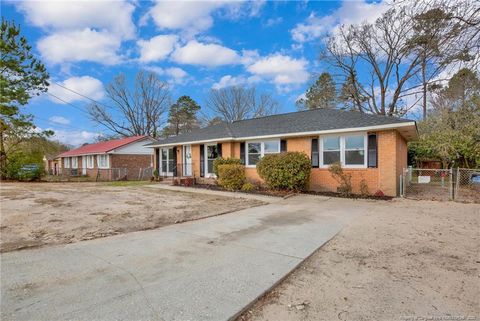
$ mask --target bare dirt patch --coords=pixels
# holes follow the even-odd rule
[[[4,252],[49,244],[58,244],[75,242],[129,232],[156,228],[167,225],[226,213],[246,208],[266,204],[258,200],[226,197],[222,196],[180,192],[149,188],[138,184],[114,186],[102,183],[2,183],[0,187],[0,232],[0,252]]]
[[[349,225],[338,235],[307,260],[277,287],[241,316],[237,320],[280,320],[284,321],[303,320],[374,320],[383,321],[406,320],[461,320],[480,320],[480,288],[478,279],[480,264],[480,205],[445,202],[402,200],[395,199],[389,202],[378,202],[376,211],[361,217]]]

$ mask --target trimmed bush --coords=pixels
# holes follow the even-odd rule
[[[297,152],[286,152],[286,153],[266,155],[257,163],[256,168],[259,175],[265,182],[268,187],[272,189],[302,191],[307,189],[310,176],[311,166],[310,158],[305,153]]]
[[[213,171],[216,176],[219,177],[218,167],[219,165],[234,164],[241,165],[241,160],[236,158],[218,158],[213,161]]]
[[[218,166],[218,184],[224,188],[228,190],[234,191],[239,190],[242,188],[246,181],[245,170],[244,166],[239,164],[223,164]]]
[[[253,184],[249,182],[247,182],[242,186],[241,190],[245,192],[249,192],[255,190],[256,188],[257,187]]]

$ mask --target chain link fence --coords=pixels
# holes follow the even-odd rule
[[[75,182],[90,181],[110,181],[127,180],[128,170],[127,168],[92,169],[86,168],[64,168],[58,171],[57,175],[49,175],[46,180],[53,181],[62,181],[66,182],[71,181]]]
[[[442,201],[453,200],[463,202],[469,202],[480,203],[480,169],[464,169],[460,168],[452,169],[435,169],[413,168],[410,167],[403,170],[403,174],[400,180],[400,188],[402,197],[427,200],[438,200]]]
[[[402,196],[415,199],[439,200],[444,201],[453,199],[453,177],[451,169],[430,169],[409,168],[404,169],[403,176]]]
[[[149,180],[153,177],[153,173],[154,169],[153,167],[149,167],[145,168],[140,168],[139,171],[138,176],[138,180],[142,181],[143,180]]]
[[[454,198],[456,201],[465,202],[469,202],[480,203],[480,169],[470,169],[458,168],[454,171],[456,178],[455,183]]]

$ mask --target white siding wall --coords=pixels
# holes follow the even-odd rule
[[[119,148],[114,150],[108,153],[115,154],[134,154],[149,155],[153,154],[153,148],[144,147],[144,145],[148,144],[153,141],[149,139],[143,139],[145,140],[135,142]]]

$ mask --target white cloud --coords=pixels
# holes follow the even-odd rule
[[[72,77],[67,79],[60,83],[61,85],[74,91],[80,94],[95,100],[101,100],[104,96],[104,89],[103,85],[101,81],[95,78],[88,76],[83,76],[81,77]],[[54,83],[52,83],[49,88],[49,92],[56,96],[69,103],[75,101],[87,101],[89,100],[73,92],[59,86]],[[63,104],[64,103],[55,98],[50,96],[51,100],[57,103]]]
[[[302,43],[320,38],[326,36],[329,32],[334,32],[338,26],[343,25],[355,24],[365,22],[373,22],[384,12],[388,9],[388,5],[384,2],[377,3],[373,2],[369,3],[362,1],[343,1],[341,7],[328,16],[318,17],[313,11],[305,22],[297,24],[291,31],[292,39],[297,42]]]
[[[223,3],[215,1],[157,1],[155,5],[149,10],[149,15],[157,26],[162,29],[169,29],[184,30],[191,36],[208,29],[213,25],[213,19],[210,12],[220,7]]]
[[[225,75],[217,82],[212,85],[212,89],[221,89],[227,87],[245,85],[250,85],[257,82],[261,81],[260,77],[256,76],[245,77],[243,76],[237,76],[237,77],[229,75]]]
[[[283,22],[283,18],[281,17],[278,17],[274,18],[270,18],[265,22],[265,26],[267,27],[271,27],[282,23]]]
[[[38,27],[49,29],[68,31],[91,28],[107,31],[123,38],[132,39],[135,35],[135,26],[132,20],[132,14],[135,9],[134,5],[126,1],[22,1],[17,3],[17,8],[25,14],[28,22]]]
[[[158,74],[159,75],[165,75],[169,77],[168,81],[169,83],[178,84],[185,84],[187,81],[189,77],[188,78],[188,73],[182,69],[177,67],[172,67],[163,69],[163,68],[155,66],[146,66],[145,69]]]
[[[142,17],[141,22],[143,25],[150,16],[156,25],[162,29],[181,30],[186,38],[190,38],[212,27],[214,22],[213,16],[214,12],[220,10],[220,17],[228,19],[239,19],[245,17],[253,17],[258,15],[265,2],[260,0],[254,1],[166,1],[158,0],[155,4],[149,11],[146,16]]]
[[[300,84],[305,82],[309,79],[309,74],[306,69],[308,62],[304,59],[295,59],[291,57],[280,54],[276,54],[259,59],[246,68],[251,73],[260,77],[269,79],[278,86]]]
[[[61,63],[81,61],[90,61],[108,65],[113,65],[119,63],[122,58],[116,54],[121,44],[121,40],[108,33],[100,32],[89,29],[75,31],[70,31],[55,33],[39,40],[37,45],[43,59],[51,63]]]
[[[158,61],[164,59],[173,51],[174,47],[178,40],[178,37],[174,35],[159,35],[154,37],[149,40],[139,40],[137,43],[140,49],[140,61],[145,62]]]
[[[49,118],[49,120],[50,122],[62,125],[66,125],[70,124],[70,120],[64,117],[60,116],[53,116]]]
[[[236,64],[240,62],[240,57],[237,52],[229,48],[216,44],[208,44],[200,43],[194,40],[188,42],[185,46],[176,49],[171,56],[174,61],[181,64],[200,65],[210,67],[220,66],[225,65]]]
[[[65,144],[76,146],[81,145],[85,143],[91,143],[97,137],[102,134],[95,132],[76,130],[72,131],[49,128],[49,129],[54,131],[53,138]]]

